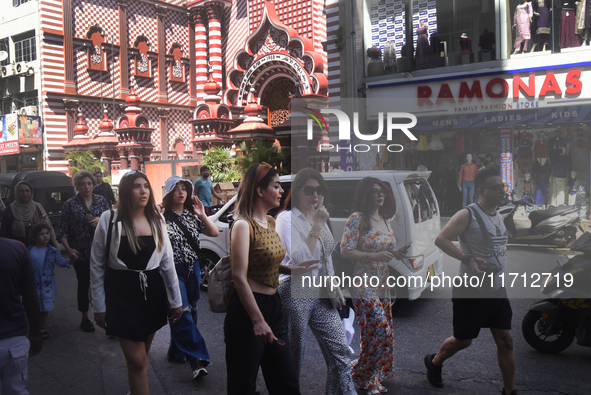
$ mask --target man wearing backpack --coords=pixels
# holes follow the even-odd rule
[[[478,201],[455,214],[437,237],[435,243],[443,252],[460,261],[459,276],[476,276],[483,280],[482,287],[470,287],[470,282],[460,287],[454,287],[452,295],[453,309],[453,335],[445,340],[436,354],[426,354],[424,361],[427,368],[427,376],[430,383],[437,388],[444,387],[441,375],[443,362],[450,358],[459,351],[468,347],[478,335],[481,328],[489,328],[496,343],[498,361],[504,384],[502,395],[516,395],[515,384],[515,359],[511,329],[512,310],[501,278],[506,270],[507,233],[502,217],[497,211],[497,207],[503,204],[505,197],[505,187],[497,169],[487,169],[477,173],[475,180],[475,188],[478,194]],[[460,248],[453,245],[453,241],[460,237]]]

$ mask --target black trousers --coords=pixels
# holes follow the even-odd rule
[[[258,306],[264,318],[276,337],[287,343],[282,346],[276,343],[268,344],[254,335],[253,323],[241,302],[235,291],[228,307],[224,325],[224,332],[226,347],[227,391],[228,395],[251,395],[256,393],[256,380],[259,368],[261,367],[269,395],[300,395],[299,384],[286,326],[283,325],[283,313],[281,299],[278,293],[274,295],[268,295],[253,293]]]
[[[78,310],[83,313],[89,311],[89,298],[90,276],[90,261],[85,261],[77,260],[74,264],[74,268],[76,273],[77,281],[77,296]]]

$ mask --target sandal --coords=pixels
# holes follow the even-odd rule
[[[41,328],[40,331],[40,338],[44,340],[49,338],[49,334],[45,328]]]
[[[388,389],[381,384],[379,384],[378,387],[378,389],[380,393],[384,393],[388,392]]]

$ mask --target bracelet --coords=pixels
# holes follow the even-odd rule
[[[320,232],[315,232],[311,230],[310,229],[309,236],[310,236],[317,239],[320,237]]]

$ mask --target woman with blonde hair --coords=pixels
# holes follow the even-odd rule
[[[170,319],[174,325],[182,314],[182,301],[176,272],[174,267],[173,252],[164,220],[157,210],[152,189],[146,175],[138,171],[132,170],[123,176],[120,183],[118,209],[103,214],[97,227],[91,254],[91,284],[95,321],[108,335],[117,337],[126,360],[129,386],[131,395],[149,394],[147,373],[148,355],[155,332],[167,323],[167,312],[170,306]]]
[[[262,368],[268,392],[272,395],[283,395],[300,394],[298,379],[286,329],[283,321],[282,302],[277,290],[279,283],[279,272],[290,274],[298,270],[307,271],[310,265],[319,261],[306,261],[293,268],[280,266],[285,254],[285,249],[275,229],[275,220],[266,212],[279,206],[283,192],[279,178],[278,171],[265,163],[252,165],[247,171],[240,186],[236,203],[235,218],[230,235],[230,243],[233,281],[235,289],[228,306],[224,326],[224,334],[226,346],[227,386],[227,394],[254,394],[256,390],[256,379],[259,368]]]

